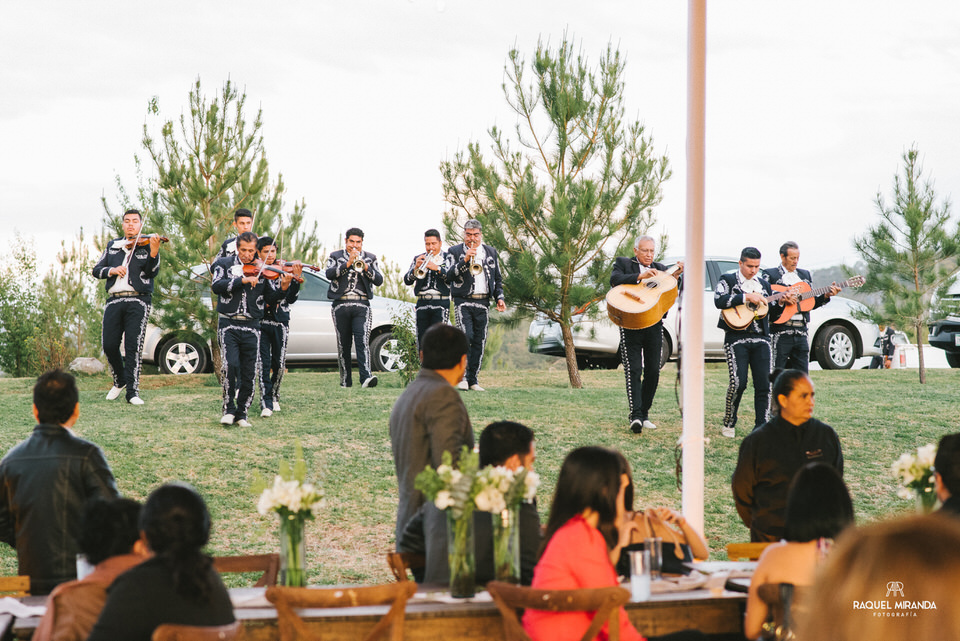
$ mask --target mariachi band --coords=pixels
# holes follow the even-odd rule
[[[222,356],[223,399],[221,424],[249,427],[248,414],[259,377],[261,418],[279,411],[291,306],[297,301],[304,264],[279,260],[280,247],[272,237],[253,234],[253,213],[246,209],[236,209],[233,224],[237,235],[224,240],[210,268],[217,300],[218,340]],[[798,268],[799,246],[789,241],[780,248],[781,265],[761,271],[759,250],[749,246],[742,250],[737,271],[721,275],[713,298],[721,314],[717,325],[725,331],[724,348],[730,376],[721,435],[734,438],[738,408],[750,372],[755,386],[755,420],[758,425],[768,419],[770,374],[776,366],[807,370],[809,310],[827,303],[841,288],[836,284],[813,291],[811,272]],[[424,235],[424,251],[414,257],[402,280],[414,289],[417,346],[430,325],[449,322],[451,312],[469,340],[467,366],[460,390],[484,391],[478,377],[486,341],[490,305],[503,312],[505,307],[498,251],[482,241],[482,224],[476,219],[464,223],[462,242],[443,250],[440,232],[429,228]],[[682,261],[669,270],[655,260],[655,239],[643,234],[633,243],[634,256],[615,259],[606,300],[609,317],[620,329],[620,352],[625,374],[630,430],[637,435],[657,429],[649,415],[658,385],[664,316],[677,298]],[[122,217],[123,236],[109,241],[92,274],[105,281],[108,296],[103,315],[103,347],[114,377],[107,399],[112,401],[124,393],[129,404],[143,405],[138,389],[141,353],[163,237],[142,232],[143,214],[131,208]],[[356,351],[361,388],[377,386],[370,355],[371,310],[369,301],[384,280],[376,255],[363,249],[364,231],[354,226],[346,231],[344,248],[330,253],[325,270],[337,343],[341,387],[352,387],[352,348]],[[798,307],[798,301],[808,296],[814,299],[805,307]]]

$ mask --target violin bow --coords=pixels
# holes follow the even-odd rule
[[[145,213],[141,218],[141,225],[138,231],[137,237],[134,239],[132,247],[130,253],[126,256],[124,267],[129,269],[129,265],[131,261],[132,257],[136,250],[137,244],[142,236],[142,232],[145,221]]]

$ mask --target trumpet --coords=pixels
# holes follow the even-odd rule
[[[469,265],[470,270],[471,274],[475,276],[480,274],[483,270],[482,264],[478,261],[475,253],[471,258]]]
[[[365,264],[360,254],[359,253],[351,259],[348,256],[348,261],[350,261],[350,265],[353,270],[357,272],[361,272],[365,270]]]
[[[419,267],[414,271],[416,279],[424,279],[427,275],[428,271],[427,268],[427,264],[431,261],[435,263],[439,257],[439,254],[427,254]]]

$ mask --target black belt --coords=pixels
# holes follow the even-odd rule
[[[781,325],[788,327],[803,328],[807,327],[805,321],[801,320],[789,320]]]
[[[218,316],[223,319],[242,321],[252,321],[256,319],[245,315],[240,314],[232,315],[222,314],[222,313]]]
[[[432,295],[426,294],[428,295],[418,295],[418,300],[449,300],[449,297],[441,295]]]
[[[343,294],[338,300],[368,300],[367,296],[355,294]]]
[[[110,297],[134,297],[145,296],[149,294],[147,294],[134,291],[122,291],[120,292],[110,293]]]

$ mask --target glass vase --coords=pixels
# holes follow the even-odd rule
[[[916,492],[916,506],[918,514],[928,514],[933,511],[937,501],[937,496],[932,488],[927,488],[927,491],[920,491]]]
[[[279,584],[288,587],[306,587],[305,549],[304,529],[305,521],[301,518],[280,518],[280,561]]]
[[[460,519],[453,517],[453,510],[447,510],[448,561],[450,570],[450,595],[457,598],[467,598],[475,596],[475,561],[473,537],[473,521],[472,514],[464,515]]]
[[[502,510],[499,514],[493,514],[494,576],[497,581],[520,584],[520,552],[519,529],[519,506]]]

